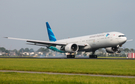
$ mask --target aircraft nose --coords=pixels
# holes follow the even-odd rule
[[[127,41],[127,37],[123,38],[123,43],[125,43]]]
[[[127,41],[127,37],[125,37],[124,41],[126,42]]]

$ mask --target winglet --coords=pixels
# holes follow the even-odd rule
[[[127,41],[127,42],[132,41],[134,40],[132,39],[128,40]]]
[[[48,22],[46,22],[47,31],[48,31],[49,40],[52,41],[56,41],[56,38]]]
[[[7,38],[8,40],[8,37],[4,37],[2,38]]]

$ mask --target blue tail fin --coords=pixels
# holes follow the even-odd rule
[[[56,41],[56,39],[55,35],[54,35],[52,30],[48,22],[46,22],[47,31],[48,31],[49,40],[52,41]]]

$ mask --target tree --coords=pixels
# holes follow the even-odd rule
[[[9,55],[9,50],[7,50],[3,47],[0,47],[0,51],[3,52],[7,53],[4,55]]]
[[[4,47],[0,47],[0,51],[3,52],[7,51],[6,50]]]
[[[134,52],[134,49],[130,49],[130,52]]]
[[[24,52],[24,49],[22,48],[18,51],[20,52]]]
[[[15,50],[14,48],[13,52],[17,52],[16,48]]]
[[[28,51],[30,52],[34,52],[34,49],[32,48]]]
[[[0,47],[0,51],[2,52],[9,53],[9,50],[7,50],[3,47]]]
[[[36,51],[41,52],[45,52],[43,53],[49,52],[49,49],[45,48],[41,48],[43,47],[40,48]]]
[[[13,51],[14,52],[18,55],[20,54],[19,51],[18,52],[15,48]]]
[[[4,50],[6,51],[4,52],[9,54],[9,50]]]
[[[24,51],[25,52],[29,52],[29,48],[25,48]]]
[[[124,52],[129,52],[129,50],[130,49],[126,48],[125,47]]]

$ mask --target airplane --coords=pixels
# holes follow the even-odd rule
[[[41,46],[46,46],[47,48],[52,50],[55,51],[62,53],[68,53],[67,56],[67,58],[75,58],[75,53],[80,52],[92,52],[91,56],[90,54],[89,57],[90,58],[97,58],[97,55],[95,55],[95,51],[101,48],[105,48],[106,52],[111,53],[115,53],[115,52],[119,53],[121,52],[119,48],[123,46],[122,45],[127,41],[127,36],[126,38],[125,34],[118,32],[110,32],[97,34],[84,36],[72,38],[63,39],[61,40],[57,40],[48,22],[46,22],[47,31],[48,33],[49,41],[42,41],[38,40],[24,39],[19,38],[5,37],[5,38],[17,40],[23,40],[27,42],[29,43],[27,44]]]

